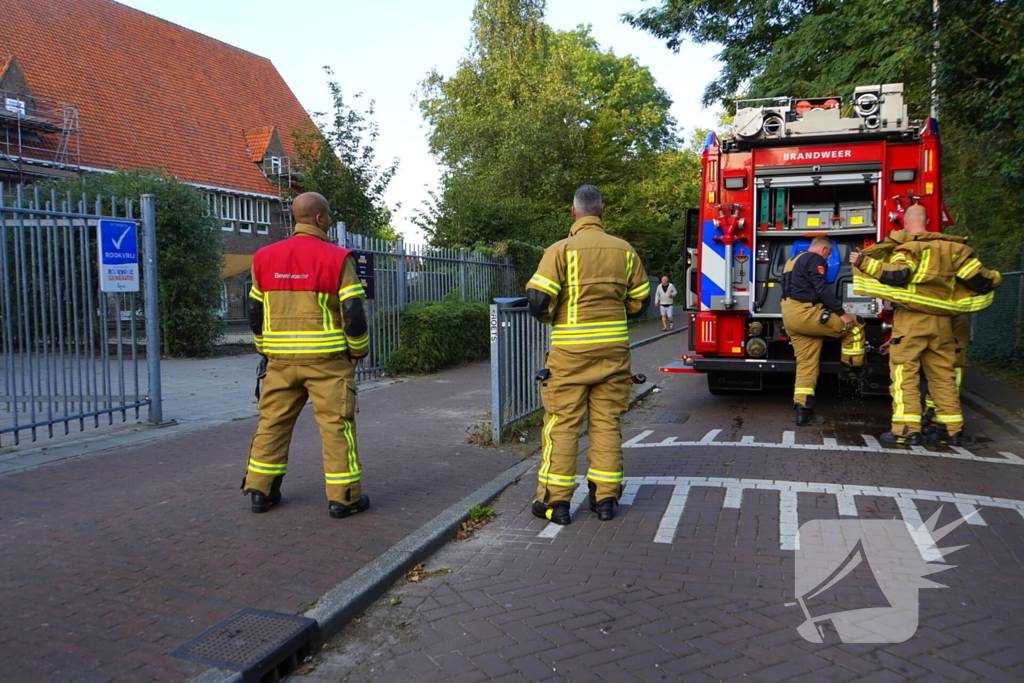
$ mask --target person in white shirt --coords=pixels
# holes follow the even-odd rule
[[[661,277],[661,284],[655,288],[655,303],[660,306],[660,310],[663,328],[663,332],[674,328],[674,299],[677,294],[675,286],[670,283],[668,276]]]

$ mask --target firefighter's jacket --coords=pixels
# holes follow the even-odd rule
[[[788,298],[799,302],[815,304],[822,303],[826,309],[840,316],[845,314],[842,303],[833,291],[833,285],[829,283],[825,275],[828,267],[826,259],[816,252],[804,251],[789,259],[785,265],[781,281],[783,298]]]
[[[555,243],[546,249],[536,272],[526,287],[531,314],[541,322],[553,325],[552,346],[572,352],[611,357],[627,350],[629,341],[627,318],[639,317],[647,307],[651,294],[648,276],[638,255],[628,242],[605,233],[600,217],[591,216],[581,218],[574,223],[567,238]]]
[[[297,365],[310,365],[345,357],[359,358],[367,355],[369,347],[368,328],[365,312],[365,293],[358,277],[353,252],[330,243],[325,233],[315,226],[299,223],[292,237],[260,249],[254,256],[249,320],[258,350],[275,362]]]
[[[913,311],[935,315],[952,316],[982,310],[992,304],[994,288],[1003,282],[1000,273],[987,269],[973,254],[973,249],[967,245],[965,237],[936,233],[909,233],[905,231],[894,231],[885,240],[864,250],[859,266],[854,268],[854,291],[856,295],[881,298]]]

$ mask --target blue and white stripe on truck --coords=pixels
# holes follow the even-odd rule
[[[713,241],[715,237],[720,235],[721,231],[715,228],[714,221],[703,221],[702,238],[700,257],[700,310],[704,311],[711,310],[711,296],[724,296],[726,282],[725,245]],[[742,254],[747,254],[748,273],[752,279],[753,271],[753,262],[751,249],[746,245],[738,242],[733,245],[734,269],[736,264],[735,257]],[[752,282],[748,281],[743,285],[748,291],[739,293],[750,295],[753,289]]]

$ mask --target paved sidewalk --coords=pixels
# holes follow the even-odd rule
[[[468,436],[489,420],[489,365],[481,363],[425,377],[400,379],[361,394],[358,427],[365,486],[374,504],[370,512],[342,521],[327,517],[318,430],[308,407],[297,424],[282,504],[266,515],[253,515],[239,489],[255,419],[244,419],[163,438],[0,476],[0,550],[5,561],[0,583],[0,681],[38,683],[52,681],[117,682],[184,681],[205,670],[204,666],[168,657],[169,653],[241,608],[253,607],[289,613],[305,612],[322,595],[429,520],[521,459],[525,449],[478,448],[467,443]],[[251,411],[251,384],[243,381],[253,357],[207,360],[201,375],[182,380],[195,389],[178,399],[184,412],[194,400],[193,418],[201,412]],[[635,340],[657,335],[661,327],[645,324],[632,329]]]

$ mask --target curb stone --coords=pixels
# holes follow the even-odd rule
[[[1017,418],[1007,411],[977,394],[962,388],[961,395],[962,402],[977,411],[996,424],[1013,437],[1024,441],[1024,421]]]
[[[322,596],[312,608],[301,615],[318,621],[323,641],[327,641],[341,631],[352,619],[360,614],[388,590],[417,563],[424,560],[450,541],[462,522],[468,519],[470,508],[489,503],[536,465],[536,456],[531,456],[518,463],[441,513],[432,520],[404,538],[383,554],[370,562]],[[188,683],[243,683],[243,674],[210,667]],[[629,405],[630,410],[652,393],[656,386],[654,382],[645,382],[634,392]],[[641,345],[681,331],[686,327],[637,343]]]

